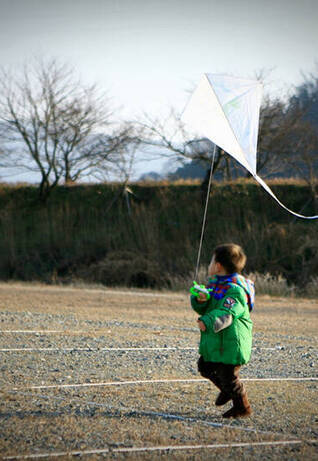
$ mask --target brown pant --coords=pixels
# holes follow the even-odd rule
[[[236,397],[241,396],[246,392],[243,385],[239,378],[239,371],[241,366],[237,365],[233,365],[215,362],[204,361],[203,357],[201,355],[198,361],[198,370],[202,376],[212,381],[224,394],[228,394],[232,399]]]

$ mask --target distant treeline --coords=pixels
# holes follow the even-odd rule
[[[205,192],[199,184],[132,184],[128,189],[118,185],[91,185],[59,186],[54,189],[46,203],[40,202],[36,187],[18,187],[0,186],[0,252],[0,279],[7,280],[43,281],[49,283],[67,283],[82,280],[86,282],[139,287],[173,288],[173,280],[190,277],[194,270],[201,229]],[[220,243],[232,241],[243,245],[248,257],[246,272],[281,274],[291,283],[302,289],[318,274],[317,221],[307,221],[295,218],[276,204],[266,192],[254,182],[246,180],[234,183],[214,184],[210,198],[207,222],[203,246],[201,264],[208,264],[214,246]],[[306,214],[315,214],[308,186],[291,182],[272,183],[273,192],[291,209]]]

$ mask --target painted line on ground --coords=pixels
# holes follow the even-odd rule
[[[0,330],[0,334],[12,334],[10,333],[19,334],[44,334],[63,333],[77,333],[84,334],[95,333],[99,331],[97,330],[68,330]],[[104,329],[100,331],[104,332]],[[109,327],[106,328],[109,329]]]
[[[43,348],[30,348],[26,347],[24,348],[6,348],[0,349],[0,353],[9,352],[124,352],[153,351],[197,351],[199,347],[141,347],[119,348],[109,348],[105,347],[97,348],[92,348],[88,347],[84,348],[49,348],[51,347]],[[273,348],[261,347],[255,347],[251,349],[262,350],[273,350],[278,351],[281,350],[277,347]]]
[[[106,327],[98,330],[73,330],[69,329],[65,330],[0,330],[0,334],[37,334],[41,335],[50,334],[64,334],[62,333],[69,334],[92,334],[92,333],[96,335],[109,333],[109,330],[115,325],[110,325]],[[270,347],[255,346],[251,349],[260,349],[277,351],[282,350],[289,350],[284,346],[280,346],[276,345],[278,346]],[[318,344],[314,344],[314,345],[309,347],[318,347]],[[2,349],[1,351],[6,351],[6,349]],[[129,327],[129,325],[126,326]]]
[[[184,451],[208,449],[240,448],[259,447],[276,447],[292,445],[297,445],[305,443],[316,443],[317,440],[297,440],[282,440],[276,441],[254,442],[228,443],[217,444],[183,445],[154,446],[144,447],[132,447],[110,448],[110,447],[99,449],[83,450],[67,451],[55,452],[39,453],[23,455],[6,456],[2,459],[10,460],[19,459],[54,457],[69,456],[76,456],[109,453],[138,453],[142,452],[171,451],[183,450]]]
[[[142,380],[120,381],[115,381],[92,383],[64,384],[42,385],[35,385],[16,387],[12,388],[12,390],[16,391],[23,389],[56,389],[69,388],[92,387],[97,387],[120,386],[128,385],[151,384],[160,384],[167,383],[165,384],[176,383],[181,383],[192,382],[196,383],[203,382],[210,382],[205,379],[197,378],[191,379],[169,379],[147,380]]]
[[[0,288],[8,288],[16,290],[16,289],[26,291],[24,290],[33,291],[43,291],[56,292],[61,293],[61,289],[63,293],[68,292],[78,292],[92,293],[92,294],[96,293],[108,295],[125,295],[141,297],[152,297],[175,298],[189,299],[190,295],[186,293],[170,292],[172,293],[154,293],[142,291],[138,292],[131,290],[121,290],[103,289],[75,287],[60,287],[44,285],[38,286],[31,286],[26,284],[26,286],[14,285],[5,286],[1,283]]]
[[[288,377],[284,378],[243,378],[240,380],[245,381],[318,381],[318,377]]]
[[[160,418],[171,420],[181,421],[185,423],[196,423],[215,428],[225,428],[238,431],[276,436],[281,436],[281,434],[276,432],[260,430],[252,427],[240,426],[230,424],[226,424],[209,420],[191,417],[181,415],[150,410],[143,410],[122,406],[118,407],[110,404],[100,403],[93,401],[85,401],[77,397],[69,396],[68,398],[64,397],[53,396],[40,394],[35,394],[17,391],[9,391],[10,394],[39,399],[43,399],[49,401],[55,400],[61,402],[66,402],[69,404],[74,402],[78,403],[81,407],[86,406],[90,406],[109,410],[114,411],[114,415],[118,416],[118,412],[124,415],[136,416],[140,416]],[[295,437],[290,435],[290,438]],[[289,434],[285,434],[286,437]]]
[[[178,293],[172,292],[171,294],[167,293],[155,293],[143,292],[127,291],[105,290],[96,290],[96,292],[102,292],[106,295],[126,295],[128,294],[133,296],[137,296],[144,297],[142,296],[150,297],[154,297],[171,298],[169,299],[174,298],[189,299],[190,295],[189,295],[185,293]],[[90,292],[92,290],[85,290],[86,292]]]
[[[144,380],[115,381],[104,382],[90,383],[64,384],[35,385],[16,387],[12,388],[12,390],[29,389],[56,389],[69,388],[92,387],[100,387],[115,386],[155,384],[189,383],[205,383],[207,384],[211,382],[207,379],[201,378],[195,378],[183,379],[166,379]],[[285,381],[291,381],[295,382],[300,381],[318,381],[318,377],[288,377],[284,378],[241,378],[241,381],[246,381],[251,382],[255,381],[260,382],[271,382],[276,381],[280,382]],[[4,391],[4,388],[0,389]]]
[[[143,348],[135,347],[129,348],[20,348],[4,349],[0,349],[0,352],[61,352],[71,352],[76,351],[83,352],[81,351],[90,352],[102,352],[106,351],[113,352],[123,352],[128,351],[126,352],[143,351],[172,351],[197,350],[197,347],[186,347],[182,348],[176,347],[147,347]]]
[[[43,334],[41,335],[50,334],[90,334],[94,333],[95,335],[100,334],[104,334],[108,333],[109,335],[109,330],[114,327],[114,325],[110,325],[106,327],[98,330],[69,330],[71,329],[65,330],[0,330],[0,334]],[[251,349],[277,350],[275,351],[284,350],[289,349],[284,346],[266,347],[255,346]],[[317,343],[310,347],[318,347]],[[125,325],[128,327],[131,325]],[[157,332],[157,330],[154,331]],[[1,350],[4,351],[6,350]]]

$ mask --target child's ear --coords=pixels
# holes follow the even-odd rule
[[[222,265],[218,262],[214,263],[216,264],[216,267],[218,274],[221,270],[222,272]]]

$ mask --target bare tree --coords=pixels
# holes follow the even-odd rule
[[[316,181],[315,174],[318,164],[318,77],[311,76],[297,90],[294,96],[289,99],[271,98],[267,95],[263,98],[260,113],[260,117],[257,156],[257,170],[263,177],[278,176],[289,177],[297,175],[306,180],[314,192]],[[172,108],[169,116],[165,119],[152,118],[146,115],[143,121],[138,123],[142,130],[142,145],[151,146],[150,155],[155,151],[159,157],[168,158],[170,162],[178,162],[182,165],[190,160],[196,163],[200,162],[207,170],[208,178],[212,154],[214,147],[213,143],[207,139],[194,139],[189,137],[179,117]],[[245,171],[242,167],[221,149],[218,148],[214,164],[214,170],[219,178],[230,179],[250,173]],[[268,77],[270,71],[261,70],[256,77],[266,85]],[[178,175],[182,168],[178,168]]]
[[[1,165],[26,171],[36,172],[40,174],[40,195],[45,198],[51,189],[61,182],[67,183],[76,181],[84,176],[96,174],[97,169],[107,169],[108,164],[113,165],[127,150],[125,146],[132,140],[132,127],[114,123],[109,98],[98,90],[95,85],[85,86],[76,78],[74,69],[68,65],[59,63],[56,59],[49,60],[35,59],[32,63],[24,66],[22,75],[14,76],[2,68],[0,79],[0,121],[2,128],[2,138],[5,143],[7,155]]]
[[[297,176],[305,180],[316,197],[317,199],[317,192],[315,192],[317,188],[318,146],[318,134],[317,130],[309,121],[299,120],[297,124],[295,125],[292,140],[293,142],[290,151],[289,162],[297,173]]]
[[[161,146],[165,149],[165,153],[160,154],[174,158],[178,158],[180,162],[191,159],[195,162],[199,162],[207,168],[207,178],[209,175],[209,171],[214,144],[207,139],[190,139],[180,118],[172,108],[169,117],[165,120],[152,119],[146,116],[142,126],[144,130],[143,143]],[[286,105],[279,98],[273,99],[266,95],[261,106],[260,114],[257,167],[258,171],[266,176],[281,172],[285,167],[285,158],[283,154],[287,147],[287,141],[291,128],[285,117]],[[218,148],[216,152],[216,156],[213,169],[219,178],[230,180],[243,175],[251,176],[245,169],[222,149]],[[255,74],[255,78],[267,86],[269,76],[272,70],[261,69]],[[175,129],[174,133],[179,133],[178,142],[174,141],[174,137],[168,134],[172,119]]]
[[[144,148],[146,155],[151,158],[167,158],[172,165],[181,166],[190,161],[199,163],[208,170],[210,167],[214,148],[214,144],[207,138],[193,138],[189,136],[180,117],[172,107],[166,119],[153,118],[144,113],[144,120],[136,122],[139,128],[140,149]],[[228,171],[227,164],[229,157],[222,149],[217,148],[213,168],[213,172],[217,171],[224,175]]]
[[[286,117],[286,105],[278,99],[272,99],[266,96],[263,101],[260,113],[260,121],[259,126],[257,168],[258,172],[265,176],[270,176],[274,174],[281,174],[286,168],[286,157],[289,151],[290,144],[289,139],[292,132],[295,121]]]
[[[298,176],[306,181],[314,194],[317,181],[316,174],[318,163],[318,77],[314,73],[304,77],[303,83],[297,87],[293,93],[284,103],[278,99],[272,100],[266,96],[263,102],[261,111],[258,154],[258,170],[266,174],[279,173],[284,176]]]
[[[277,99],[272,99],[266,96],[261,106],[257,155],[257,171],[266,177],[275,175],[284,176],[290,176],[291,167],[296,159],[295,150],[299,147],[295,140],[301,140],[303,161],[306,156],[308,164],[310,147],[314,142],[314,132],[309,137],[309,125],[305,130],[301,111],[288,112],[288,103]],[[208,177],[214,145],[208,138],[189,138],[180,119],[172,109],[170,116],[165,120],[153,119],[146,115],[144,121],[138,123],[142,127],[141,142],[142,146],[151,146],[151,155],[156,155],[182,165],[190,160],[201,165],[206,168]],[[217,173],[218,178],[229,180],[245,175],[250,176],[241,165],[219,147],[216,152],[213,169],[213,173]],[[300,139],[295,134],[302,131],[306,137],[306,143],[303,135]],[[308,165],[308,171],[313,172],[313,167]],[[172,125],[175,130],[170,130]]]
[[[318,77],[314,75],[310,75],[296,90],[294,95],[290,98],[287,113],[288,119],[294,120],[293,127],[293,131],[290,137],[290,147],[288,159],[290,165],[296,173],[297,176],[306,181],[310,189],[312,198],[315,205],[316,212],[318,208],[318,179],[317,175],[318,167]]]

